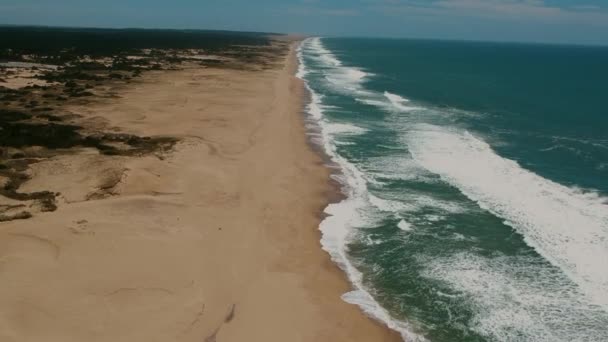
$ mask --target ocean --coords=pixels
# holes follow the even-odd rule
[[[369,315],[400,332],[407,341],[586,341],[608,341],[608,105],[608,48],[498,43],[373,39],[308,38],[299,48],[300,69],[297,76],[304,80],[311,96],[305,112],[311,140],[322,147],[336,171],[333,177],[341,186],[345,199],[326,208],[327,217],[321,224],[322,246],[350,277],[354,290],[343,295],[344,300],[358,305]]]

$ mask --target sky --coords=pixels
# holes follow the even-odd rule
[[[406,38],[424,38],[470,40],[590,44],[608,45],[608,0],[251,0],[28,0],[0,0],[0,24],[61,26],[104,27],[126,28],[124,27],[234,30],[308,34],[308,35]]]

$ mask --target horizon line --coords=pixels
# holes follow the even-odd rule
[[[398,40],[425,41],[454,42],[477,43],[504,44],[539,45],[569,47],[608,48],[608,43],[585,43],[563,42],[531,41],[505,40],[472,39],[462,38],[417,37],[409,37],[405,36],[401,37],[391,36],[369,35],[335,35],[312,34],[300,33],[270,32],[245,30],[241,31],[232,29],[180,28],[156,27],[132,27],[74,26],[27,24],[4,24],[0,23],[0,27],[33,28],[64,29],[120,30],[179,31],[225,32],[234,33],[238,33],[268,35],[279,35],[288,36],[290,35],[308,37],[333,38],[350,39],[375,39]]]

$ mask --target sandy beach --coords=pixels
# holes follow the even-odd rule
[[[171,71],[152,71],[121,89],[119,98],[98,98],[85,105],[71,104],[68,110],[82,114],[89,124],[128,134],[175,137],[178,142],[171,149],[140,157],[101,155],[89,149],[44,160],[31,166],[30,179],[21,185],[21,192],[47,190],[59,193],[56,211],[36,214],[31,219],[0,222],[0,340],[8,342],[37,341],[195,341],[199,342],[262,341],[400,341],[398,336],[339,298],[351,288],[345,277],[320,248],[318,226],[323,209],[331,195],[328,172],[321,159],[308,145],[302,115],[304,92],[301,82],[293,76],[297,66],[294,41],[286,58],[271,68],[256,71],[215,68],[188,67]]]

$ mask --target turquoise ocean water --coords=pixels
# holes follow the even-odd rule
[[[321,224],[323,247],[346,272],[356,289],[342,297],[413,341],[608,341],[608,96],[608,48],[590,47],[428,41],[309,38],[299,47],[300,69],[297,75],[305,81],[312,97],[306,109],[311,139],[322,146],[334,165],[346,199],[325,209],[329,216]]]

